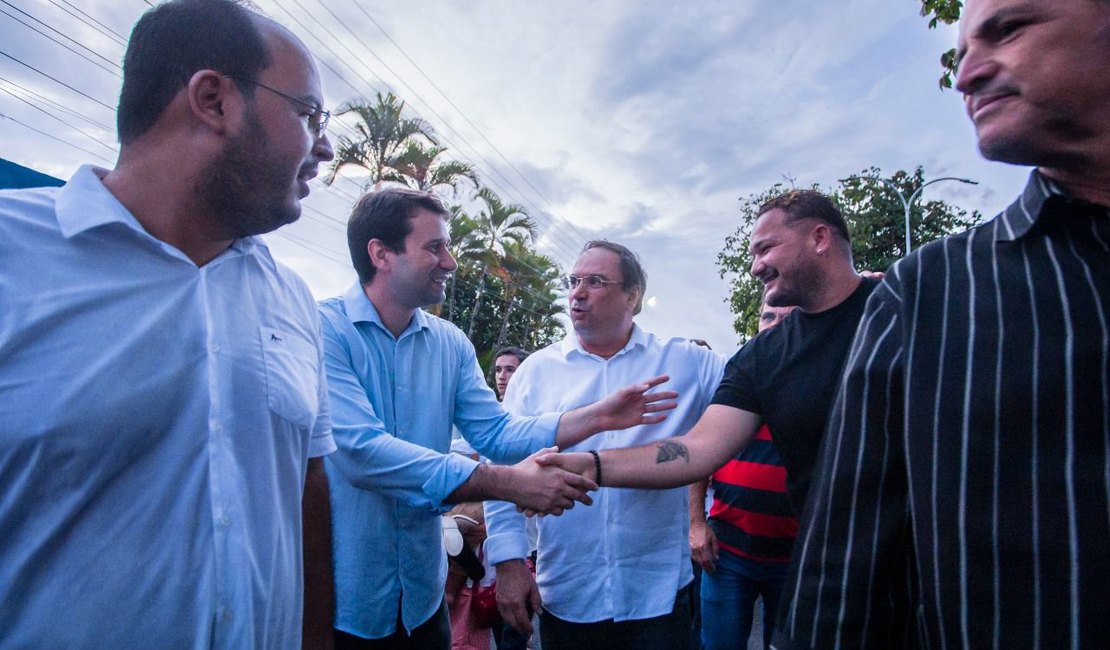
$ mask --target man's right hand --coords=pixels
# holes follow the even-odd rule
[[[706,571],[711,573],[715,571],[715,564],[719,556],[718,545],[715,535],[703,519],[699,525],[696,521],[691,523],[689,534],[689,541],[692,559]]]
[[[530,514],[549,514],[560,515],[566,509],[573,507],[575,500],[589,506],[593,500],[587,493],[598,488],[595,482],[579,474],[554,465],[542,465],[537,462],[538,457],[555,453],[556,448],[546,448],[540,450],[510,468],[512,477],[511,483],[504,499],[512,502]]]
[[[511,626],[526,636],[533,632],[531,613],[540,611],[541,599],[537,586],[524,560],[516,559],[496,564],[497,582],[496,596],[499,611],[505,623]]]

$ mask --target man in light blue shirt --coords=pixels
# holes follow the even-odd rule
[[[523,519],[510,503],[487,502],[487,558],[497,566],[499,606],[507,623],[523,631],[531,631],[530,611],[543,607],[539,632],[545,650],[687,648],[691,638],[691,567],[688,534],[687,489],[667,490],[608,489],[597,492],[592,508],[573,510],[562,517],[540,519],[536,583],[522,561],[528,549]],[[710,350],[681,338],[663,339],[646,332],[634,323],[646,290],[646,276],[636,256],[625,246],[604,240],[588,242],[567,279],[573,332],[562,341],[531,354],[516,371],[505,395],[506,411],[523,415],[573,408],[591,401],[632,377],[664,373],[683,399],[662,425],[604,432],[567,449],[578,450],[620,448],[683,434],[698,420],[722,377],[724,361]]]
[[[297,219],[310,176],[333,155],[323,127],[319,78],[305,46],[277,24],[226,0],[173,0],[150,11],[136,25],[127,51],[118,117],[121,154],[113,171],[82,166],[63,188],[0,192],[0,632],[0,648],[297,648],[302,642],[302,595],[320,582],[301,578],[304,569],[328,565],[302,553],[302,533],[311,544],[328,530],[302,526],[302,491],[306,523],[327,510],[327,493],[316,489],[324,477],[319,457],[332,449],[318,320],[309,290],[294,273],[275,262],[258,235]]]
[[[446,282],[457,265],[448,250],[447,211],[434,195],[392,187],[365,195],[355,206],[348,227],[348,239],[359,282],[344,295],[320,303],[337,452],[326,460],[331,484],[337,600],[336,641],[338,648],[447,648],[450,642],[443,592],[447,567],[438,515],[448,503],[503,498],[529,510],[559,514],[577,501],[588,502],[593,483],[564,472],[543,472],[530,458],[513,466],[484,465],[449,452],[453,423],[480,454],[499,462],[516,461],[543,448],[573,444],[596,432],[662,421],[660,412],[674,407],[674,392],[644,393],[667,378],[660,377],[619,390],[601,401],[562,414],[554,412],[523,419],[505,414],[483,377],[472,345],[458,328],[419,309],[444,301]]]

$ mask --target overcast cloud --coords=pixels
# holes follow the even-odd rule
[[[992,216],[1018,192],[1028,171],[981,160],[958,93],[938,91],[939,54],[955,42],[955,29],[928,30],[917,0],[672,2],[652,0],[530,2],[494,1],[400,3],[383,1],[257,0],[262,9],[300,35],[319,58],[327,101],[332,108],[354,97],[392,89],[436,128],[454,155],[477,164],[485,181],[510,201],[526,205],[544,229],[540,248],[569,268],[580,245],[590,237],[608,237],[639,251],[649,274],[651,302],[638,321],[659,334],[707,338],[717,351],[729,352],[737,342],[714,261],[725,237],[737,226],[738,199],[788,178],[800,186],[835,184],[835,180],[875,164],[888,173],[925,164],[927,176],[962,175],[982,182],[977,188],[941,182],[925,193]],[[58,102],[78,115],[56,114],[102,142],[114,146],[114,113],[16,62],[21,61],[113,107],[120,80],[108,71],[122,58],[122,45],[47,1],[13,0],[12,4],[81,44],[77,45],[8,6],[0,22],[0,86],[41,107],[47,105],[9,82]],[[343,291],[352,281],[342,226],[362,178],[325,188],[317,182],[302,221],[267,237],[276,256],[300,271],[320,299]],[[110,166],[116,155],[106,147],[5,92],[0,96],[0,156],[66,179],[84,161]],[[136,0],[70,3],[124,37],[147,4]],[[102,64],[99,68],[15,21],[14,15]],[[81,151],[31,130],[35,128],[87,150]]]

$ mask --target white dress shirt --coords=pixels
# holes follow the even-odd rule
[[[544,517],[539,520],[537,580],[545,609],[564,621],[581,622],[640,620],[671,613],[676,592],[692,580],[688,533],[688,492],[686,487],[667,490],[603,488],[593,494],[593,506],[578,506],[557,517]],[[678,391],[678,405],[662,423],[597,434],[565,451],[602,450],[640,445],[683,434],[693,426],[709,403],[723,373],[724,360],[710,350],[679,338],[661,340],[634,325],[629,343],[608,360],[584,351],[574,334],[529,356],[520,366],[509,384],[504,404],[507,411],[523,415],[576,408],[593,402],[617,389],[661,374],[672,378],[659,388]],[[529,548],[523,520],[511,503],[486,502],[488,537],[485,550],[492,563],[524,557]]]
[[[63,188],[0,192],[0,587],[0,648],[299,648],[302,616],[301,497],[308,457],[332,451],[318,320],[309,290],[293,272],[276,264],[259,238],[244,238],[199,269],[180,251],[152,237],[102,185],[102,171],[83,166]]]

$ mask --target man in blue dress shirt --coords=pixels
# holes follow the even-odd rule
[[[338,648],[446,648],[451,644],[443,592],[447,569],[438,514],[454,503],[495,498],[510,501],[527,510],[558,514],[578,501],[590,503],[586,492],[596,485],[566,471],[546,471],[529,459],[512,466],[484,465],[449,451],[453,424],[479,453],[498,462],[517,461],[542,449],[573,444],[597,432],[662,421],[660,412],[673,407],[674,392],[644,393],[667,378],[660,377],[619,390],[601,401],[572,411],[521,418],[505,414],[484,378],[471,343],[457,327],[419,309],[444,301],[446,282],[457,266],[448,249],[447,210],[433,194],[394,187],[365,195],[355,206],[348,225],[348,241],[359,280],[345,295],[321,302],[327,371],[337,450],[325,463],[331,480],[337,602],[336,643]]]
[[[332,450],[319,324],[310,292],[298,276],[275,262],[259,235],[297,219],[317,165],[332,158],[317,69],[302,43],[277,24],[227,0],[172,0],[146,13],[135,27],[125,56],[123,85],[118,112],[120,155],[114,170],[81,167],[64,187],[0,192],[0,558],[0,648],[295,648],[301,645],[303,593],[322,610],[312,631],[330,633],[328,560],[305,553],[303,566],[325,570],[302,579],[302,548],[329,551],[310,522],[328,518],[320,456]]]

